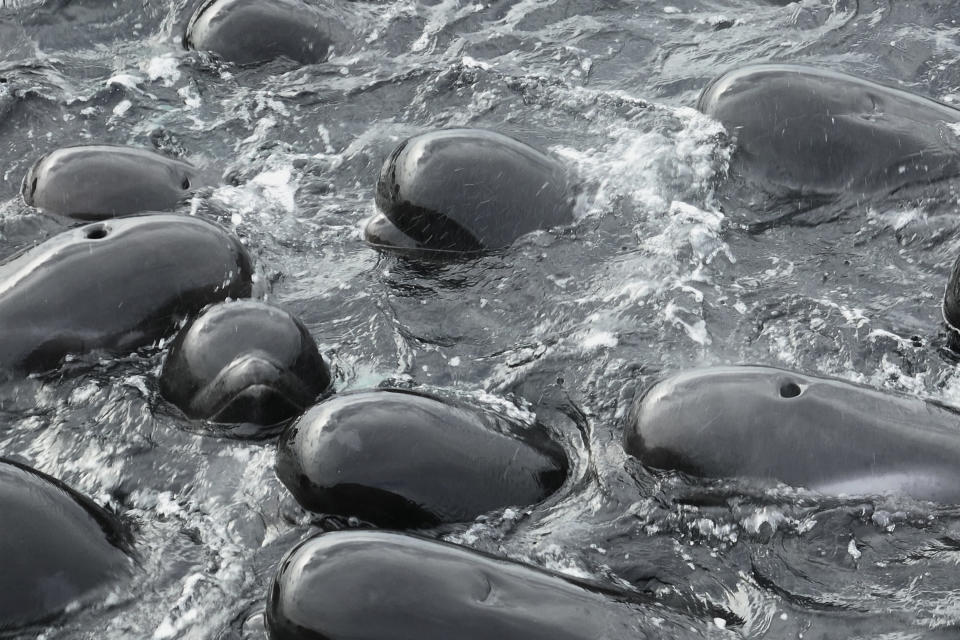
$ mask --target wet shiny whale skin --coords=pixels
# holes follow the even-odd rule
[[[125,531],[117,518],[63,483],[21,463],[0,458],[0,511],[3,523],[0,527],[0,556],[3,560],[0,576],[0,634],[53,620],[67,609],[93,601],[112,585],[117,585],[133,571],[134,563],[128,553]]]
[[[904,186],[933,182],[960,174],[960,140],[950,125],[960,122],[960,110],[926,97],[839,72],[801,65],[783,64],[759,64],[737,68],[715,79],[701,94],[697,109],[719,120],[738,143],[730,171],[764,187],[802,195],[849,196],[890,193]]]
[[[231,62],[239,64],[254,64],[284,56],[302,64],[324,62],[336,40],[337,33],[343,29],[332,16],[324,14],[309,4],[298,0],[210,0],[199,7],[190,20],[183,41],[186,48],[210,51]]]
[[[570,171],[559,161],[509,136],[483,129],[444,129],[415,136],[401,143],[383,163],[376,189],[376,204],[387,223],[377,215],[369,222],[365,233],[367,240],[376,246],[404,250],[414,245],[421,250],[460,253],[506,248],[524,234],[573,222],[575,191]]]
[[[89,224],[63,232],[2,262],[0,273],[0,369],[22,373],[55,368],[66,355],[102,350],[119,355],[153,342],[173,331],[180,321],[214,302],[251,295],[252,271],[249,256],[239,240],[217,225],[195,217],[160,214],[117,219]]]
[[[271,640],[381,640],[388,638],[407,640],[453,638],[460,640],[633,640],[639,638],[703,638],[707,625],[684,618],[665,609],[628,603],[624,593],[456,546],[409,535],[372,531],[344,531],[316,536],[295,547],[282,562],[267,603],[267,628]],[[646,620],[652,615],[658,619],[661,633],[651,635]],[[715,629],[710,637],[736,637]]]
[[[543,501],[564,483],[568,464],[562,450],[535,427],[522,428],[500,417],[467,406],[449,403],[425,394],[396,390],[380,390],[342,394],[318,404],[288,428],[278,446],[277,475],[303,507],[316,512],[357,517],[387,528],[414,528],[448,522],[468,521],[490,511],[509,506],[523,506]]]
[[[143,212],[172,210],[198,187],[200,178],[198,170],[190,164],[141,148],[102,144],[62,147],[42,156],[29,170],[22,183],[21,191],[24,202],[45,212],[81,220],[95,220]]]
[[[330,373],[306,327],[288,312],[258,301],[244,300],[213,305],[183,329],[172,343],[160,376],[161,394],[190,417],[222,423],[248,422],[264,426],[277,424],[298,415],[330,385]]]
[[[892,493],[943,503],[960,503],[960,414],[954,409],[921,399],[887,393],[835,379],[816,377],[770,367],[752,366],[733,366],[699,369],[673,375],[653,385],[635,403],[625,425],[625,449],[650,467],[676,470],[703,477],[716,478],[737,476],[777,480],[791,485],[830,494],[874,495]]]

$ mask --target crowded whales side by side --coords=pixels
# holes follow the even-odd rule
[[[313,403],[330,385],[330,372],[309,332],[301,322],[285,310],[254,300],[240,300],[213,305],[182,329],[170,347],[160,378],[160,393],[189,417],[221,423],[249,423],[266,426],[274,425],[293,418]]]
[[[417,135],[402,142],[383,163],[377,184],[375,200],[380,213],[369,221],[364,236],[374,246],[406,253],[413,247],[424,252],[464,254],[506,248],[526,233],[573,223],[576,191],[570,170],[558,160],[514,138],[492,131],[480,129],[444,129]]]
[[[22,182],[21,192],[25,203],[48,213],[80,220],[96,220],[150,211],[169,211],[190,196],[200,184],[199,171],[190,164],[145,149],[115,145],[100,144],[62,147],[43,156],[34,163]]]
[[[209,51],[230,62],[243,65],[265,62],[284,56],[303,65],[324,62],[337,42],[343,42],[344,25],[329,6],[320,7],[298,0],[211,0],[200,5],[189,21],[183,40],[185,48]]]
[[[0,458],[0,511],[2,518],[0,529],[0,636],[35,625],[53,622],[62,614],[94,601],[130,575],[134,568],[134,562],[129,554],[126,531],[116,517],[60,481],[18,462]]]
[[[319,404],[293,423],[281,437],[277,458],[277,475],[303,507],[314,512],[357,517],[382,527],[415,528],[445,523],[470,521],[490,511],[511,506],[524,506],[541,502],[557,490],[567,478],[568,461],[561,447],[548,438],[539,425],[524,427],[498,415],[420,393],[400,390],[378,390],[338,395]]]
[[[697,109],[721,122],[737,144],[730,171],[760,189],[788,196],[863,197],[888,194],[910,185],[930,183],[960,175],[960,138],[957,133],[960,110],[926,97],[840,72],[793,64],[754,64],[735,69],[716,78],[700,95]]]
[[[252,268],[249,256],[240,241],[218,225],[194,217],[166,214],[122,218],[93,223],[65,231],[0,263],[0,370],[23,373],[42,371],[56,367],[65,356],[103,350],[118,355],[152,343],[174,331],[178,323],[209,304],[231,298],[249,297],[252,286]]]
[[[960,503],[960,412],[947,406],[917,398],[888,393],[836,379],[817,377],[764,366],[726,366],[691,370],[668,377],[653,385],[635,401],[625,426],[624,444],[626,451],[650,467],[680,471],[704,478],[743,477],[777,481],[831,495],[872,495],[893,494],[942,503]]]
[[[457,546],[405,534],[377,531],[343,531],[318,535],[296,546],[282,562],[267,601],[266,620],[270,640],[376,640],[393,639],[522,640],[606,640],[722,638],[738,637],[734,631],[709,628],[714,623],[696,620],[661,606],[632,601],[627,593]]]

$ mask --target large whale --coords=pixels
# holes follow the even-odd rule
[[[268,598],[266,616],[268,633],[272,640],[380,640],[388,638],[411,640],[635,640],[639,638],[669,638],[674,640],[739,637],[735,632],[716,629],[712,622],[698,621],[665,608],[631,600],[627,593],[456,546],[403,534],[373,531],[343,531],[315,536],[296,546],[282,562]]]
[[[187,26],[183,41],[185,48],[211,51],[225,60],[239,64],[254,64],[285,56],[302,64],[311,64],[325,61],[336,41],[341,40],[345,27],[328,9],[322,10],[299,0],[209,0],[198,7]]]
[[[761,64],[738,68],[715,79],[701,94],[697,109],[719,120],[737,142],[731,171],[771,191],[814,196],[861,196],[893,192],[907,185],[929,183],[960,175],[960,140],[957,133],[960,111],[943,103],[907,91],[838,72],[793,64]]]
[[[474,520],[478,515],[509,506],[525,506],[542,501],[561,486],[567,475],[567,460],[562,450],[537,427],[525,428],[499,416],[420,393],[397,390],[379,390],[338,395],[319,404],[290,426],[283,435],[278,447],[277,475],[303,507],[316,512],[358,517],[383,527],[410,528]]]
[[[0,263],[0,369],[16,372],[41,371],[56,367],[65,355],[101,350],[121,354],[151,343],[173,331],[179,322],[210,304],[229,298],[249,297],[252,289],[252,270],[249,257],[239,240],[217,225],[195,217],[164,214],[124,218],[88,224],[63,232]]]
[[[366,225],[365,236],[373,246],[405,251],[414,246],[423,251],[465,253],[505,248],[526,233],[572,223],[574,219],[575,190],[570,172],[561,162],[509,136],[483,129],[446,129],[414,136],[401,143],[383,163],[376,188],[376,204],[381,212]]]
[[[960,414],[956,409],[917,398],[897,395],[835,379],[816,377],[774,368],[757,366],[730,366],[699,369],[677,374],[655,384],[636,400],[627,420],[624,443],[626,451],[652,467],[676,470],[703,477],[715,478],[736,476],[775,480],[824,493],[860,495],[897,494],[943,503],[960,503]]]
[[[63,483],[25,465],[0,458],[0,511],[2,518],[0,529],[0,635],[32,625],[51,622],[64,612],[95,600],[109,588],[131,574],[134,564],[128,553],[127,535],[117,518]]]
[[[25,203],[49,213],[84,220],[96,220],[142,212],[172,210],[200,185],[199,171],[190,164],[140,148],[101,144],[64,147],[42,156],[29,170],[22,183],[21,192]]]
[[[257,301],[243,300],[213,305],[181,330],[171,346],[163,367],[160,379],[161,394],[190,417],[221,423],[248,423],[267,426],[283,422],[301,413],[330,385],[330,373],[306,327],[287,311]]]

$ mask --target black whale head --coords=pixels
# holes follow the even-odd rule
[[[266,426],[279,424],[295,416],[308,406],[330,385],[330,373],[309,333],[301,322],[285,311],[256,301],[239,301],[212,306],[181,331],[172,345],[161,375],[161,394],[190,417],[220,423],[247,423]]]

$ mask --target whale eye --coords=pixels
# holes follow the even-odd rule
[[[30,192],[31,196],[35,194],[37,189],[38,183],[38,178],[34,177],[31,184],[31,188]]]
[[[85,233],[85,237],[92,240],[96,240],[105,238],[108,234],[107,228],[102,225],[97,225],[88,228]]]
[[[184,177],[182,182],[181,185],[184,190],[189,190],[191,186],[191,183],[189,177]]]
[[[798,396],[802,393],[801,387],[797,384],[793,382],[783,382],[780,387],[780,394],[782,398],[794,398]]]

